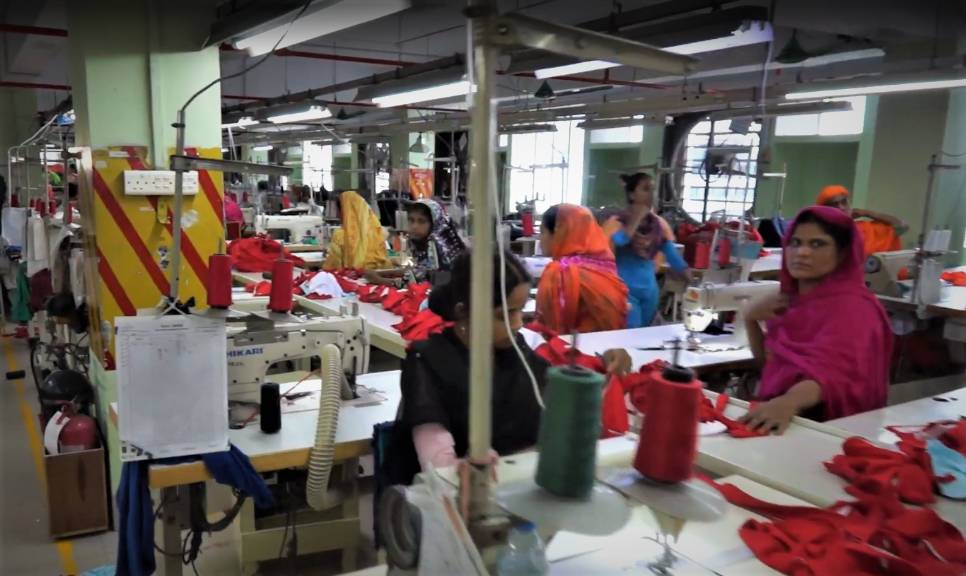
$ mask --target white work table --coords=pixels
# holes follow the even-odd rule
[[[318,416],[318,391],[321,385],[318,378],[305,380],[295,391],[314,391],[313,397],[299,399],[299,404],[309,408],[296,411],[283,407],[282,426],[278,433],[268,434],[261,432],[257,419],[244,428],[229,430],[229,441],[248,456],[256,470],[263,472],[307,466],[310,450],[314,446]],[[335,441],[335,461],[341,461],[369,454],[374,425],[394,420],[401,398],[399,370],[358,375],[357,380],[358,385],[378,392],[386,400],[376,403],[345,402],[341,407]],[[152,489],[165,488],[212,479],[201,460],[194,462],[170,465],[154,464],[150,466],[149,483]],[[283,393],[299,380],[290,376],[289,381],[280,385]],[[124,417],[116,413],[116,403],[111,403],[112,417]]]
[[[635,371],[645,364],[659,359],[671,362],[675,354],[673,349],[651,350],[643,350],[639,348],[654,348],[664,346],[666,342],[676,338],[681,340],[682,349],[679,353],[679,364],[700,371],[719,368],[726,366],[746,364],[754,359],[751,350],[746,346],[736,349],[736,339],[730,334],[715,336],[701,334],[702,346],[708,348],[703,350],[684,350],[688,333],[682,323],[640,328],[589,333],[577,335],[577,348],[584,354],[601,354],[610,349],[625,348],[631,357]],[[542,337],[531,331],[524,329],[522,333],[529,344],[534,348],[543,341]],[[565,340],[569,341],[571,336],[564,336]]]
[[[860,436],[887,444],[894,444],[898,439],[895,435],[886,430],[886,426],[909,426],[924,425],[935,421],[950,420],[955,421],[966,416],[966,386],[956,390],[903,403],[868,412],[828,421],[827,425],[840,429],[850,434]]]
[[[926,310],[930,315],[949,317],[966,318],[966,287],[947,285],[943,285],[940,289],[940,301],[926,306]],[[911,289],[914,281],[903,281],[902,283],[910,288],[910,293],[900,297],[877,295],[881,302],[888,308],[914,310],[918,308],[911,300]],[[945,271],[955,272],[957,271],[966,272],[966,266],[953,267]]]
[[[359,307],[359,315],[366,319],[369,327],[372,345],[398,358],[404,358],[406,354],[407,343],[396,329],[391,326],[402,321],[402,317],[387,311],[379,305],[357,301],[354,296],[324,300],[313,300],[303,296],[294,296],[295,301],[301,308],[323,316],[329,316],[340,315],[343,304],[349,308],[354,301]],[[236,272],[232,274],[236,283],[256,283],[263,280],[261,273],[253,272]]]
[[[799,418],[780,436],[775,435],[754,438],[736,439],[726,435],[704,436],[699,439],[698,466],[714,474],[724,475],[739,474],[815,505],[825,507],[841,500],[854,500],[844,490],[846,482],[826,470],[823,463],[842,453],[842,444],[847,437],[854,435],[829,423],[821,424]],[[941,516],[961,530],[966,530],[966,504],[938,496],[934,508]],[[746,403],[732,400],[726,410],[726,416],[737,418],[746,412]],[[875,433],[866,438],[875,442],[880,434]]]

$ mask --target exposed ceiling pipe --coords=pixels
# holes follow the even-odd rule
[[[683,15],[705,9],[716,10],[725,5],[734,3],[738,0],[671,0],[659,4],[646,6],[578,24],[579,27],[602,32],[612,32],[664,18]]]
[[[71,91],[71,85],[30,82],[6,81],[0,81],[0,87],[22,88],[33,89],[52,90]]]

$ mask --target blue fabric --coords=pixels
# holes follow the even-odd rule
[[[253,468],[248,456],[231,444],[229,450],[221,452],[205,454],[201,456],[203,462],[217,482],[231,486],[251,496],[256,506],[260,508],[267,508],[274,505],[274,499],[263,479]]]
[[[927,450],[930,456],[934,473],[938,477],[948,477],[952,479],[947,482],[942,481],[938,483],[939,490],[944,496],[955,499],[966,499],[966,458],[959,452],[948,447],[935,438],[927,440]]]
[[[154,549],[154,520],[148,482],[148,462],[128,462],[123,464],[117,498],[118,522],[118,548],[116,572],[117,576],[147,576],[153,574],[156,568]]]
[[[616,262],[619,275],[629,289],[628,299],[630,306],[627,322],[627,328],[637,328],[650,325],[657,310],[659,292],[653,260],[643,259],[630,248],[630,238],[623,229],[612,235],[612,240],[616,247]],[[687,266],[672,242],[665,239],[660,248],[670,266],[676,271],[683,272]]]
[[[118,530],[117,576],[149,576],[156,571],[154,544],[154,519],[148,481],[148,461],[123,463],[120,484],[117,496]],[[200,456],[208,470],[217,482],[231,486],[251,496],[258,508],[271,507],[275,503],[272,495],[261,476],[254,470],[248,456],[231,444],[228,450]],[[153,463],[172,464],[191,462],[198,457],[161,459]]]

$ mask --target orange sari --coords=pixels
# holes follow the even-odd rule
[[[627,288],[618,276],[609,240],[589,210],[582,206],[560,205],[553,237],[553,261],[543,271],[538,287],[537,302],[538,319],[546,326],[561,333],[567,333],[575,330],[582,333],[622,329],[626,327],[627,305]]]
[[[868,256],[876,252],[893,251],[901,249],[901,243],[893,227],[885,223],[872,220],[858,220],[854,222],[862,237],[866,256]]]

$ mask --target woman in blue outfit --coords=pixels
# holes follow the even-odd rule
[[[630,209],[623,215],[616,217],[617,221],[612,228],[620,227],[611,237],[615,250],[618,273],[629,289],[629,301],[631,308],[627,321],[628,328],[636,328],[650,325],[657,310],[659,295],[655,266],[655,257],[661,252],[670,266],[670,271],[678,276],[687,277],[687,265],[678,253],[673,243],[673,232],[665,220],[653,212],[654,182],[650,175],[642,173],[621,175]]]

